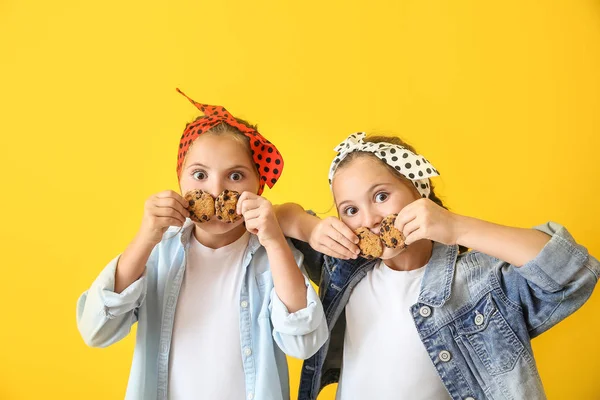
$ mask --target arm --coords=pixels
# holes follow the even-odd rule
[[[296,262],[276,218],[273,206],[267,199],[249,192],[243,192],[238,201],[237,212],[244,216],[247,230],[257,235],[261,245],[265,248],[268,257],[275,290],[278,296],[289,311],[294,312],[307,307],[307,289],[305,285],[305,279]]]
[[[137,310],[143,303],[146,293],[146,276],[141,277],[119,293],[114,290],[117,265],[119,256],[108,264],[93,283],[88,291],[84,292],[80,297],[77,304],[77,325],[84,342],[90,347],[105,347],[117,342],[128,335],[132,326],[137,320]],[[149,264],[154,262],[153,257],[150,257]]]
[[[453,213],[439,206],[428,199],[420,199],[406,206],[399,212],[395,225],[405,236],[407,245],[423,239],[428,239],[448,245],[458,244],[489,255],[502,260],[514,266],[520,267],[534,258],[542,249],[550,239],[550,236],[543,232],[537,230],[508,227]]]
[[[311,280],[320,285],[321,273],[324,262],[324,255],[341,259],[356,259],[360,251],[357,246],[358,238],[348,227],[337,218],[329,217],[322,220],[309,211],[305,211],[300,205],[293,203],[287,203],[280,205],[274,206],[277,218],[285,236],[291,237],[294,245],[304,256],[304,265]]]
[[[289,312],[293,313],[307,307],[307,287],[305,282],[305,278],[297,264],[291,251],[282,233],[280,238],[276,240],[268,242],[268,246],[264,246],[268,257],[275,291],[277,296],[285,306]]]
[[[146,264],[155,245],[150,242],[144,241],[142,237],[136,236],[123,253],[118,259],[115,271],[114,284],[114,292],[118,294],[122,292],[141,277],[144,273],[146,268]]]
[[[313,213],[305,211],[300,205],[293,203],[286,203],[286,204],[275,206],[275,211],[282,230],[286,236],[309,243],[312,248],[320,252],[335,258],[346,259],[355,259],[360,252],[357,244],[359,239],[352,230],[336,217],[328,217],[322,220],[317,217]]]
[[[316,353],[327,340],[329,335],[327,322],[321,302],[316,292],[307,278],[303,278],[306,289],[306,308],[291,313],[278,296],[274,288],[271,293],[271,300],[269,305],[271,320],[273,327],[273,338],[283,352],[298,359],[307,359]],[[292,249],[297,265],[303,265],[303,256],[301,252],[293,248],[292,244],[288,242],[288,246]]]
[[[295,203],[287,203],[280,205],[275,205],[274,207],[276,215],[282,230],[285,236],[306,242],[309,242],[312,233],[321,220],[313,214],[309,213],[301,206]]]
[[[551,238],[535,257],[520,267],[515,268],[498,259],[479,252],[472,252],[467,255],[472,261],[471,265],[481,268],[484,276],[491,270],[496,274],[501,289],[522,314],[531,337],[535,337],[549,329],[576,311],[589,299],[600,276],[600,262],[590,255],[585,247],[578,245],[565,228],[552,222],[534,228]]]
[[[457,216],[457,236],[456,243],[505,261],[510,264],[519,267],[534,259],[549,241],[551,236],[539,230],[518,228],[499,225],[469,217]]]
[[[150,197],[145,203],[144,214],[139,232],[119,259],[116,269],[114,292],[119,293],[141,277],[145,270],[146,263],[154,247],[162,240],[162,236],[170,226],[183,226],[189,214],[186,201],[178,194],[172,191],[164,191]]]
[[[327,325],[322,305],[315,291],[308,280],[303,274],[301,268],[303,256],[287,242],[277,221],[273,207],[269,201],[261,197],[245,191],[238,201],[238,212],[244,216],[246,227],[250,232],[256,234],[268,257],[273,283],[273,288],[269,305],[271,321],[273,325],[273,337],[278,345],[286,354],[302,359],[307,358],[316,352],[327,339],[328,335]]]
[[[577,244],[564,227],[551,222],[531,230],[506,227],[454,214],[423,198],[410,204],[400,211],[395,226],[403,232],[408,244],[424,238],[446,244],[463,244],[476,250],[465,255],[471,268],[481,269],[481,276],[488,276],[490,271],[494,272],[503,292],[515,311],[523,313],[524,320],[532,337],[536,336],[553,326],[571,314],[587,301],[597,283],[600,272],[600,263],[588,254],[587,249]]]
[[[144,275],[147,267],[155,263],[154,250],[169,226],[182,226],[189,214],[184,207],[185,201],[178,194],[171,191],[166,191],[150,197],[146,203],[141,227],[137,235],[122,255],[109,263],[94,282],[89,290],[82,294],[77,303],[77,320],[78,328],[86,344],[93,347],[105,347],[118,341],[128,334],[132,325],[137,321],[137,310],[143,303],[146,292],[146,280]]]

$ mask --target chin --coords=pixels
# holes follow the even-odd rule
[[[404,252],[407,248],[408,247],[398,248],[392,249],[384,247],[383,255],[379,258],[383,260],[388,260],[393,258]]]
[[[221,235],[229,233],[243,224],[244,220],[241,219],[233,223],[226,223],[219,221],[216,219],[212,219],[209,221],[204,223],[200,223],[194,222],[196,228],[201,230],[209,234],[214,235]]]

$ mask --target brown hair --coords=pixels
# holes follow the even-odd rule
[[[356,151],[347,155],[337,166],[336,171],[349,164],[355,159],[361,157],[371,157],[386,166],[399,180],[408,185],[414,190],[416,190],[409,180],[388,164],[381,160],[370,152]],[[401,146],[416,154],[418,154],[414,147],[398,137],[392,136],[376,135],[378,136],[369,136],[364,139],[365,142],[374,143],[380,143],[385,142]],[[433,183],[429,179],[430,193],[428,198],[439,206],[447,210],[449,209],[436,194],[435,192]],[[459,245],[459,252],[463,253],[468,250],[466,247]]]

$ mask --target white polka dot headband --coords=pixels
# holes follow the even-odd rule
[[[351,153],[358,151],[371,153],[390,166],[412,182],[422,197],[427,198],[430,193],[430,185],[428,177],[440,176],[438,172],[422,155],[416,154],[402,146],[386,142],[373,143],[362,140],[367,136],[364,132],[351,134],[351,135],[334,149],[338,153],[331,165],[329,173],[329,184],[331,185],[337,167],[342,160]]]

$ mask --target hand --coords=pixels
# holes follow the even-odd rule
[[[164,232],[171,226],[183,226],[187,217],[190,215],[186,208],[188,206],[188,202],[175,192],[168,190],[153,195],[145,202],[144,213],[140,229],[138,233],[138,238],[144,242],[153,246],[159,243],[162,239]]]
[[[313,249],[329,256],[341,259],[356,259],[360,251],[357,245],[359,239],[349,227],[336,217],[328,217],[318,222],[310,234],[309,243]]]
[[[401,231],[405,237],[405,243],[408,245],[422,239],[427,239],[444,244],[449,245],[457,244],[459,233],[459,215],[453,213],[441,207],[429,199],[419,199],[409,204],[400,211],[395,222],[395,227]]]
[[[267,247],[274,244],[280,244],[286,241],[277,220],[274,209],[270,201],[263,197],[247,191],[241,194],[237,204],[237,213],[243,215],[245,222],[246,229],[253,234],[257,235],[262,246]]]

